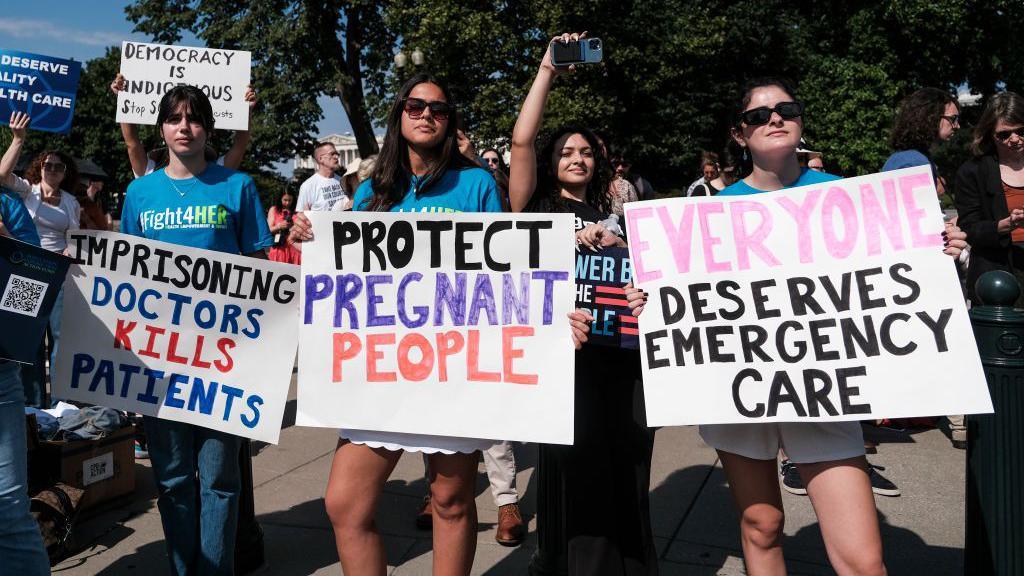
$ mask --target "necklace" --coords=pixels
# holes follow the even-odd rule
[[[193,176],[190,180],[190,185],[183,189],[178,186],[172,178],[168,177],[168,179],[175,190],[181,197],[185,196],[187,192],[191,191],[199,182],[197,177]]]

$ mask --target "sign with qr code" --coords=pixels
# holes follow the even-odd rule
[[[287,400],[298,339],[297,302],[299,266],[170,244],[111,232],[82,230],[69,233],[69,250],[75,261],[64,287],[63,329],[54,368],[53,396],[195,425],[276,444]]]
[[[112,478],[114,474],[113,451],[110,451],[90,459],[83,461],[82,481],[83,487],[87,487],[92,484],[107,479]]]
[[[0,328],[0,358],[26,364],[33,364],[39,361],[39,351],[51,310],[58,295],[70,262],[69,258],[5,236],[0,236]]]

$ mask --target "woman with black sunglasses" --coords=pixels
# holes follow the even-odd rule
[[[26,168],[23,178],[13,174],[27,136],[30,117],[20,112],[12,112],[9,123],[12,134],[10,145],[0,161],[0,185],[17,193],[22,199],[36,227],[43,248],[58,253],[65,253],[67,248],[66,233],[80,229],[81,208],[72,191],[78,187],[79,176],[74,159],[66,153],[55,150],[42,151]],[[38,363],[21,368],[27,406],[44,407],[45,398],[46,352],[41,342]],[[54,366],[61,328],[61,316],[63,305],[63,291],[61,290],[54,304],[48,324],[48,337],[50,348],[50,366]]]
[[[1015,274],[1024,287],[1024,97],[1014,92],[1005,92],[993,96],[986,105],[974,131],[972,149],[975,157],[962,165],[958,170],[955,202],[959,215],[958,224],[966,233],[971,252],[967,278],[968,295],[974,303],[978,303],[974,289],[975,281],[984,273],[991,270],[1007,270]],[[1024,296],[1015,303],[1017,307],[1024,306]]]
[[[956,98],[948,92],[939,89],[926,87],[915,91],[901,101],[890,138],[890,143],[894,151],[883,166],[882,171],[886,171],[924,165],[932,166],[933,172],[937,178],[938,173],[930,157],[930,150],[933,146],[950,138],[959,128],[960,109]]]
[[[568,571],[571,576],[614,575],[654,575],[659,569],[651,530],[648,494],[654,431],[647,427],[641,382],[639,351],[586,345],[576,352],[575,375],[574,442],[573,446],[541,445],[540,455],[541,492],[538,497],[538,515],[544,528],[540,533],[537,562],[553,573]],[[589,129],[570,125],[554,129],[538,153],[536,142],[548,96],[556,77],[574,69],[553,66],[550,46],[542,59],[537,75],[520,111],[512,137],[509,192],[513,211],[574,213],[580,250],[596,251],[626,244],[619,226],[611,226],[612,200],[608,192],[613,172],[599,138]],[[581,38],[582,34],[564,34],[552,40],[564,42]],[[556,495],[546,492],[551,486],[564,486]]]
[[[373,518],[384,485],[404,451],[428,453],[433,521],[433,573],[446,575],[469,574],[475,553],[477,520],[474,491],[480,452],[495,444],[493,440],[345,429],[341,431],[324,502],[333,527],[344,574],[384,574],[387,568],[383,546]],[[417,74],[402,86],[387,118],[387,132],[371,178],[358,187],[353,202],[353,210],[405,212],[502,212],[502,207],[494,179],[475,162],[465,157],[459,150],[453,100],[445,87],[430,75]],[[305,241],[312,238],[308,219],[298,213],[293,219],[292,240]],[[579,318],[574,322],[573,338],[585,338],[585,324]]]

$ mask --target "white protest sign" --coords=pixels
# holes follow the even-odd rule
[[[663,200],[627,204],[626,211],[632,262],[637,284],[650,294],[639,320],[648,422],[651,426],[776,421],[832,421],[992,412],[992,406],[953,260],[942,252],[944,224],[930,169],[926,166],[761,194]]]
[[[448,436],[569,444],[573,441],[574,353],[567,315],[573,308],[574,240],[572,214],[386,213],[309,213],[316,240],[304,245],[300,293],[300,331],[297,424]]]
[[[275,444],[279,435],[295,357],[298,327],[295,320],[298,266],[164,243],[116,233],[83,230],[70,233],[69,250],[75,259],[64,286],[63,326],[54,373],[53,396],[201,426]]]
[[[155,125],[161,97],[174,86],[185,84],[198,87],[211,99],[216,129],[247,130],[249,109],[244,97],[251,76],[251,52],[154,44],[125,41],[122,45],[120,73],[126,78],[125,88],[118,94],[116,122]]]

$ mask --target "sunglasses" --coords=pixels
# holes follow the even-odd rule
[[[804,109],[803,103],[796,101],[789,102],[780,102],[774,108],[764,107],[754,108],[743,112],[738,115],[741,122],[749,126],[758,126],[766,124],[770,121],[773,113],[777,113],[783,120],[790,120],[802,116]]]
[[[413,119],[419,119],[427,108],[429,108],[432,116],[438,120],[446,120],[453,111],[453,107],[446,102],[440,101],[428,101],[418,98],[409,97],[402,100],[405,112]]]
[[[948,115],[941,116],[941,118],[946,120],[951,124],[949,125],[955,126],[959,124],[960,114],[955,114],[946,116]]]
[[[995,137],[1001,141],[1007,141],[1015,134],[1020,138],[1024,139],[1024,127],[1020,127],[1015,129],[1003,130],[995,132]]]
[[[44,162],[43,167],[45,170],[53,172],[58,172],[62,173],[66,171],[66,164],[59,162]]]

